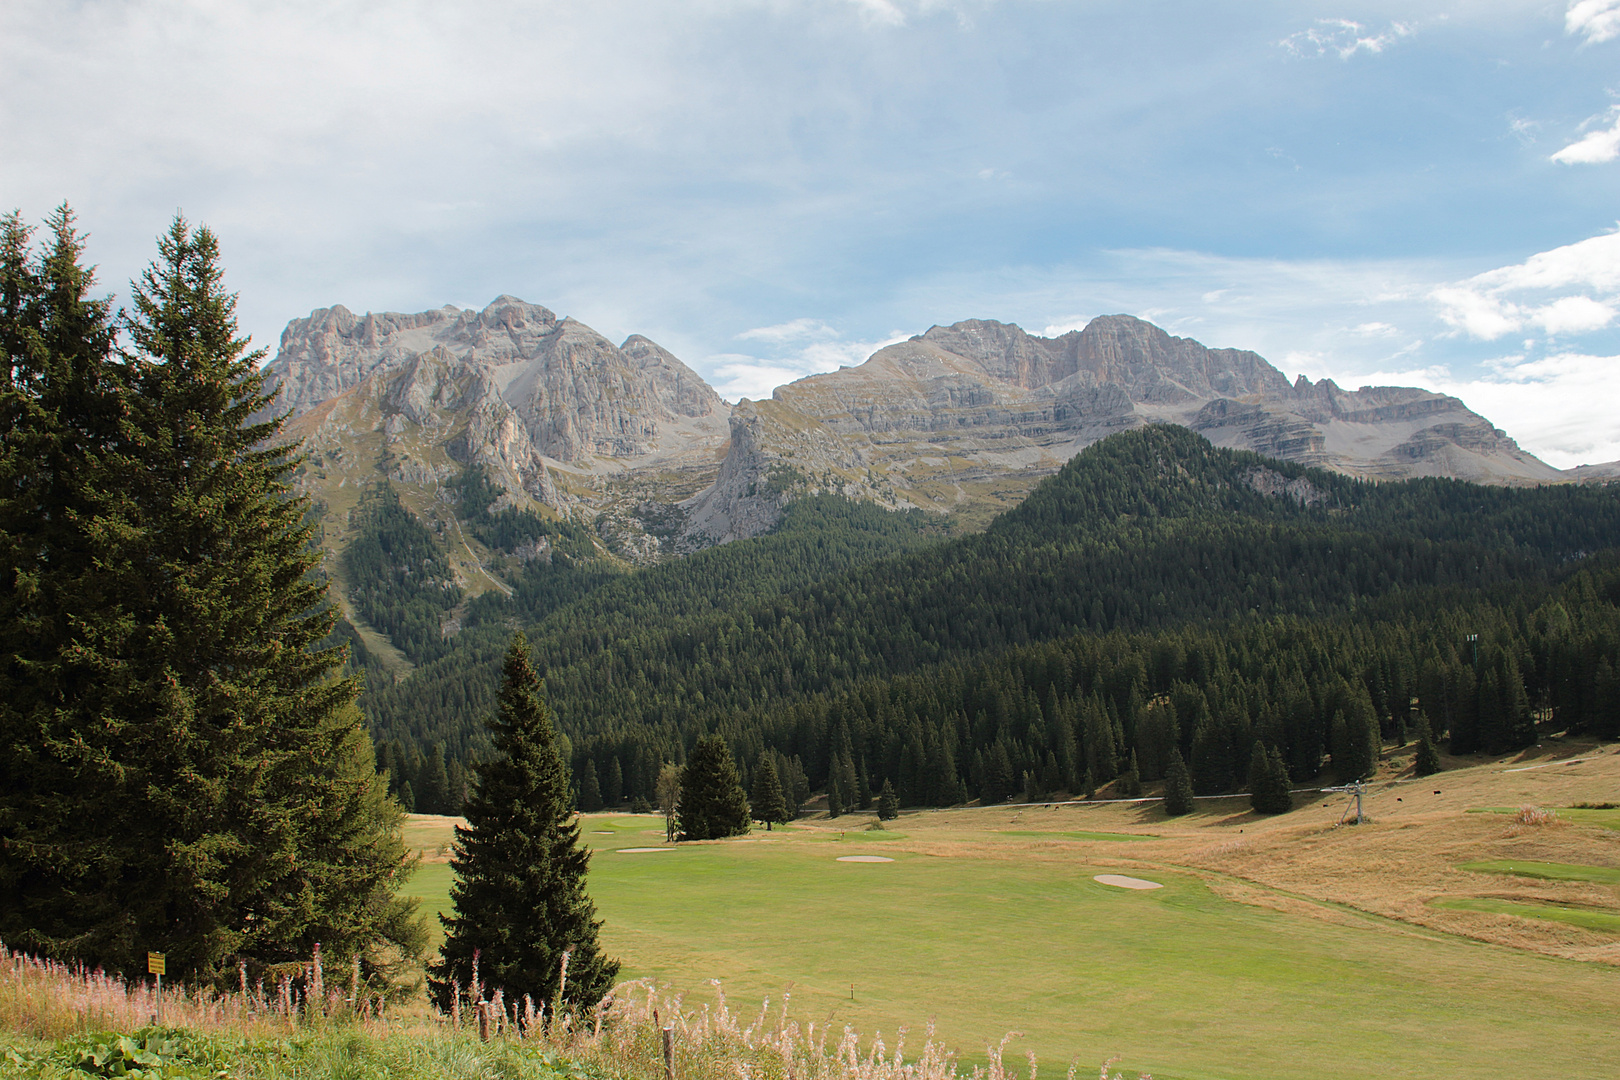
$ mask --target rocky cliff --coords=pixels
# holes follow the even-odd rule
[[[457,527],[446,483],[480,462],[506,491],[505,501],[593,522],[605,546],[636,562],[761,533],[776,523],[786,503],[803,494],[830,491],[892,507],[958,511],[972,524],[1006,508],[1083,447],[1115,431],[1157,421],[1187,425],[1219,444],[1371,478],[1441,475],[1499,484],[1566,480],[1457,399],[1412,388],[1368,387],[1346,392],[1330,380],[1293,382],[1253,351],[1208,348],[1128,315],[1105,316],[1059,338],[1033,336],[1014,325],[976,319],[936,328],[875,353],[863,364],[779,387],[770,400],[728,406],[698,375],[662,347],[637,334],[616,346],[587,326],[505,295],[482,309],[356,315],[338,306],[289,323],[268,373],[313,457],[304,485],[330,506],[342,509],[368,480],[389,476],[418,513],[439,520],[447,538]],[[464,549],[468,584],[480,574],[476,549],[463,538],[450,543]]]
[[[347,514],[364,484],[387,477],[417,514],[437,526],[451,549],[461,583],[475,591],[503,585],[484,568],[484,553],[460,533],[451,483],[470,465],[481,464],[504,493],[502,503],[595,521],[604,546],[635,562],[658,558],[668,515],[659,511],[712,482],[728,440],[729,407],[701,378],[656,343],[637,335],[616,346],[584,324],[505,295],[479,311],[446,308],[417,314],[354,314],[339,306],[290,322],[267,372],[280,406],[294,414],[286,434],[303,440],[311,458],[300,483],[327,507],[328,547],[343,547]]]
[[[860,366],[807,378],[777,389],[770,401],[740,404],[732,416],[732,446],[715,485],[688,502],[688,529],[693,538],[719,541],[757,533],[774,521],[781,504],[799,491],[838,491],[890,505],[991,512],[1008,505],[1079,450],[1111,432],[1152,422],[1170,422],[1197,429],[1215,443],[1376,479],[1437,475],[1494,483],[1530,483],[1565,479],[1455,398],[1411,388],[1367,387],[1348,393],[1329,380],[1293,383],[1255,352],[1208,348],[1131,316],[1098,317],[1083,329],[1048,340],[1012,325],[978,319],[938,328],[881,350]]]

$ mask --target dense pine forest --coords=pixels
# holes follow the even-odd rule
[[[436,808],[457,800],[449,772],[480,753],[479,724],[494,697],[500,651],[514,621],[529,630],[587,802],[651,799],[658,770],[707,732],[723,733],[747,777],[767,757],[796,797],[825,788],[833,810],[868,806],[887,779],[907,806],[1087,792],[1120,777],[1128,784],[1160,778],[1175,747],[1202,794],[1240,788],[1256,743],[1282,752],[1294,781],[1365,774],[1382,740],[1405,740],[1425,725],[1455,753],[1509,749],[1535,739],[1535,722],[1620,735],[1611,689],[1620,648],[1620,485],[1507,489],[1437,479],[1375,484],[1218,448],[1186,429],[1155,425],[1092,445],[982,534],[953,538],[935,517],[892,513],[826,496],[794,504],[776,533],[628,574],[596,557],[584,528],[490,507],[494,490],[474,471],[463,488],[462,514],[492,549],[516,556],[513,598],[489,594],[467,605],[456,637],[425,633],[451,604],[428,531],[380,492],[362,508],[373,541],[348,557],[357,606],[375,626],[401,626],[400,647],[422,666],[401,683],[375,686],[364,702],[397,790],[426,776]],[[410,552],[410,573],[388,572],[374,550]]]

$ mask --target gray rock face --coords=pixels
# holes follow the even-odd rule
[[[832,492],[893,507],[990,513],[1010,505],[1079,450],[1110,433],[1156,421],[1187,425],[1219,444],[1375,479],[1438,474],[1497,484],[1572,479],[1536,459],[1455,398],[1411,388],[1368,387],[1346,392],[1330,380],[1293,382],[1253,351],[1207,348],[1128,315],[1105,316],[1055,339],[1031,335],[1014,325],[977,319],[937,328],[879,351],[863,364],[778,387],[770,400],[727,406],[704,380],[665,349],[637,334],[617,347],[588,326],[504,295],[483,309],[356,315],[338,306],[290,323],[267,370],[282,407],[296,414],[289,434],[303,439],[322,464],[310,482],[340,504],[336,488],[384,475],[414,487],[421,500],[450,500],[444,485],[470,463],[482,463],[518,505],[528,499],[595,522],[603,542],[635,562],[761,533],[774,525],[788,502],[807,493]],[[1258,474],[1253,482],[1268,493],[1309,501],[1313,493]]]
[[[715,540],[753,534],[776,520],[771,511],[795,491],[837,490],[893,505],[949,509],[980,497],[986,485],[1016,478],[1028,486],[1090,443],[1115,431],[1151,422],[1171,422],[1197,429],[1215,443],[1365,477],[1449,476],[1490,483],[1531,483],[1566,479],[1456,399],[1414,388],[1378,387],[1346,392],[1330,381],[1289,380],[1253,351],[1208,348],[1128,315],[1097,317],[1083,329],[1047,340],[1012,325],[978,319],[937,328],[882,350],[858,367],[807,378],[775,390],[772,401],[755,404],[745,431],[736,429],[720,483],[691,500],[690,527]],[[760,482],[769,475],[793,489],[761,499]],[[829,449],[825,435],[837,435],[836,449]]]
[[[661,449],[663,431],[685,419],[707,418],[726,413],[727,406],[703,380],[665,350],[641,336],[631,337],[621,349],[574,319],[561,319],[545,308],[502,295],[480,312],[447,308],[416,314],[382,313],[357,317],[342,307],[318,310],[286,327],[277,356],[266,367],[270,383],[278,388],[278,405],[297,416],[376,377],[406,368],[429,353],[484,375],[484,382],[522,419],[536,451],[560,461],[581,463],[592,457],[629,458],[647,456]]]
[[[544,505],[559,514],[605,523],[603,544],[635,562],[660,558],[663,541],[649,534],[637,507],[649,502],[667,507],[713,479],[727,440],[730,408],[703,380],[663,348],[638,335],[618,347],[573,318],[559,318],[548,309],[503,295],[480,312],[446,308],[424,313],[355,315],[338,306],[290,323],[267,373],[280,407],[294,413],[286,435],[303,441],[313,460],[301,479],[305,490],[333,509],[348,506],[365,483],[391,478],[413,510],[441,527],[463,579],[475,586],[495,582],[452,514],[439,512],[457,499],[452,483],[469,466],[478,463],[504,492],[500,505]]]

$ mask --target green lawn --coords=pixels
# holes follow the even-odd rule
[[[1606,884],[1620,884],[1620,869],[1572,864],[1517,860],[1481,860],[1460,864],[1458,868],[1469,871],[1517,876],[1551,880],[1582,881]]]
[[[1435,907],[1512,915],[1560,922],[1602,932],[1620,933],[1620,913],[1544,904],[1518,902],[1482,897],[1438,898],[1432,902]]]
[[[767,994],[775,1011],[791,987],[790,1015],[840,1032],[847,1022],[868,1037],[880,1031],[892,1051],[897,1027],[909,1025],[908,1046],[917,1050],[927,1023],[971,1065],[1008,1030],[1025,1032],[1008,1053],[1037,1052],[1043,1076],[1060,1077],[1076,1057],[1082,1077],[1112,1053],[1124,1053],[1127,1075],[1150,1070],[1156,1078],[1485,1077],[1596,1077],[1620,1056],[1620,1033],[1613,1024],[1614,969],[1521,953],[1370,917],[1334,922],[1226,901],[1189,872],[1091,864],[1119,844],[1057,856],[1046,846],[1040,862],[1011,855],[1030,838],[1005,837],[1010,858],[983,854],[994,832],[976,832],[958,857],[928,856],[848,833],[758,832],[743,840],[636,855],[622,848],[661,846],[661,821],[620,816],[586,819],[582,836],[595,848],[589,884],[609,951],[624,960],[624,978],[647,976],[687,990],[689,1007],[714,1000],[707,979],[719,978],[734,1009],[751,1017]],[[1146,893],[1107,887],[1091,879],[1108,870],[1150,878],[1166,886]],[[841,863],[837,856],[870,852],[894,859],[887,863]],[[439,898],[449,883],[420,880],[411,891]]]
[[[436,950],[443,939],[442,929],[436,915],[450,911],[449,894],[452,877],[451,869],[448,863],[424,863],[419,865],[406,885],[401,891],[402,895],[417,898],[420,902],[420,909],[428,914],[428,923],[430,935],[430,949]]]

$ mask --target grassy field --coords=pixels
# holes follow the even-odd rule
[[[1620,913],[1510,901],[1487,897],[1441,898],[1435,901],[1436,907],[1508,915],[1559,922],[1588,929],[1620,934]]]
[[[1611,870],[1620,866],[1620,846],[1602,821],[1523,830],[1508,819],[1465,812],[1541,790],[1551,806],[1613,793],[1620,778],[1620,757],[1610,754],[1574,768],[1507,775],[1500,762],[1442,775],[1417,790],[1394,767],[1369,802],[1375,825],[1335,829],[1343,798],[1311,803],[1279,819],[1259,819],[1239,803],[1215,803],[1189,818],[1168,821],[1156,808],[1126,805],[947,811],[904,815],[889,832],[868,834],[855,816],[657,853],[628,853],[626,848],[663,846],[660,818],[601,814],[583,819],[584,838],[595,850],[590,879],[609,949],[625,961],[625,977],[648,977],[686,989],[692,1003],[714,998],[708,979],[719,978],[732,1005],[753,1008],[791,987],[791,1014],[841,1031],[845,1023],[893,1044],[897,1027],[909,1024],[915,1046],[927,1021],[971,1063],[1008,1031],[1021,1031],[1008,1053],[1036,1052],[1049,1075],[1075,1058],[1090,1068],[1113,1052],[1157,1077],[1484,1076],[1605,1076],[1620,1053],[1620,1034],[1613,1026],[1620,930],[1552,923],[1527,909],[1566,906],[1620,913],[1620,891],[1602,882],[1525,879],[1470,873],[1457,864],[1480,859],[1556,862]],[[412,888],[431,906],[442,902],[449,880],[429,862]],[[1159,881],[1161,890],[1128,892],[1092,880],[1108,871]],[[839,862],[847,855],[881,855],[892,862]]]
[[[1525,860],[1521,861],[1501,860],[1481,860],[1460,864],[1459,868],[1476,872],[1488,873],[1562,881],[1584,881],[1608,884],[1620,884],[1620,869]]]

